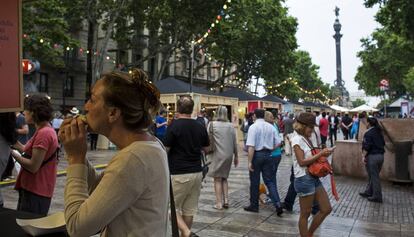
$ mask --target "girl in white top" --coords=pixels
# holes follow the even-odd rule
[[[315,122],[315,116],[311,113],[301,113],[297,118],[293,126],[295,131],[291,140],[293,151],[292,157],[293,161],[294,173],[295,178],[294,183],[295,190],[299,197],[300,209],[299,226],[300,236],[305,237],[312,236],[315,231],[332,210],[328,196],[318,177],[315,177],[308,174],[307,167],[322,156],[328,156],[332,153],[331,149],[326,148],[316,155],[313,156],[311,152],[312,143],[310,139],[314,130]],[[319,204],[320,210],[313,218],[311,225],[308,228],[308,219],[311,213],[312,206],[315,199]]]

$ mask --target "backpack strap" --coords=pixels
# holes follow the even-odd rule
[[[47,159],[42,162],[41,167],[42,167],[49,162],[52,161],[55,157],[58,158],[59,151],[59,149],[60,151],[59,146],[52,155]]]

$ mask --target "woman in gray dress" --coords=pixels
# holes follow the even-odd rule
[[[238,164],[238,160],[237,141],[235,131],[233,124],[229,122],[227,108],[224,106],[219,106],[216,113],[214,120],[210,122],[207,129],[210,137],[210,142],[214,143],[213,153],[209,154],[208,158],[212,163],[209,171],[208,176],[214,178],[214,184],[216,199],[216,204],[212,207],[220,210],[229,207],[228,200],[228,184],[227,180],[233,159],[236,168]]]

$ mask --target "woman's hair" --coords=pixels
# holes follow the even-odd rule
[[[133,69],[131,73],[115,72],[104,74],[101,79],[105,87],[103,94],[104,101],[107,106],[113,106],[119,108],[121,111],[123,122],[126,128],[133,130],[140,130],[148,128],[152,124],[153,118],[159,110],[161,106],[159,90],[149,81],[145,72],[140,69]]]
[[[15,144],[17,140],[16,125],[16,116],[14,112],[6,112],[4,113],[0,113],[0,134],[6,141],[9,145],[11,145]]]
[[[51,104],[50,100],[48,97],[41,95],[35,94],[33,95],[27,96],[24,101],[24,110],[26,110],[32,112],[32,118],[34,123],[37,124],[41,122],[49,121],[52,119],[53,115],[53,108]]]
[[[373,117],[368,117],[367,121],[371,128],[372,127],[373,127],[379,130],[381,130],[381,128],[379,124],[377,119]]]
[[[265,121],[270,123],[271,121],[271,116],[273,116],[273,114],[269,111],[265,111],[264,119]]]
[[[305,136],[306,127],[307,127],[306,125],[301,123],[297,121],[296,120],[293,124],[293,129],[299,134],[303,136]]]
[[[218,121],[228,122],[229,121],[228,118],[228,112],[226,107],[221,105],[219,106],[218,106],[215,116],[215,120]]]

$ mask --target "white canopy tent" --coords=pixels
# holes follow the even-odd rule
[[[332,105],[330,106],[333,110],[343,112],[347,112],[350,110],[347,108],[336,105]]]
[[[375,112],[379,111],[379,110],[369,106],[365,104],[360,106],[359,106],[350,110],[350,112],[364,112],[362,111],[371,112]]]
[[[401,103],[404,102],[409,102],[408,100],[404,99],[401,97],[399,98],[388,106],[391,107],[401,107]]]

